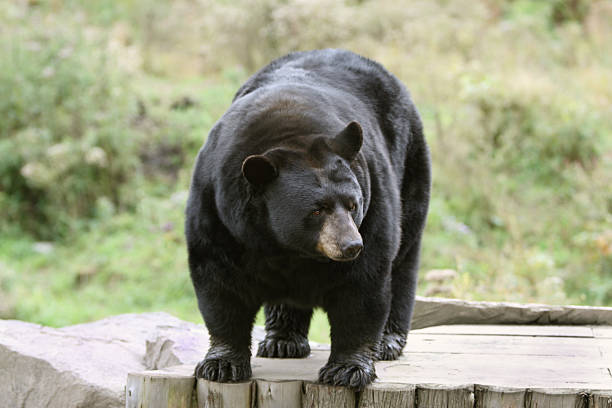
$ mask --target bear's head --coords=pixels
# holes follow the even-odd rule
[[[356,176],[351,167],[363,143],[361,126],[356,122],[351,122],[340,132],[332,137],[320,135],[309,138],[307,145],[300,148],[277,147],[258,155],[252,155],[243,160],[242,174],[258,195],[258,202],[265,207],[270,230],[280,244],[307,257],[340,261],[351,261],[358,257],[363,247],[363,241],[358,229],[364,216],[364,197]]]

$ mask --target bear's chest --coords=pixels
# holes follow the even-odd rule
[[[252,288],[263,301],[273,303],[291,303],[299,306],[310,307],[320,305],[323,297],[328,291],[342,282],[344,274],[339,270],[334,262],[320,262],[293,256],[274,256],[264,257],[255,262],[251,262],[245,266],[247,272],[253,283]]]

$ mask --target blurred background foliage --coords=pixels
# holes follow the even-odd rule
[[[331,47],[347,48],[381,62],[408,86],[421,113],[432,152],[434,172],[433,200],[424,243],[419,293],[471,299],[612,306],[612,23],[612,0],[410,0],[160,0],[2,0],[0,12],[0,316],[59,326],[89,320],[116,313],[164,310],[193,321],[200,321],[187,271],[182,217],[192,163],[212,124],[228,108],[234,92],[248,76],[274,58],[295,50]],[[323,316],[317,315],[311,336],[318,341],[328,338]]]

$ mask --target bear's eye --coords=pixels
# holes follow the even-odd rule
[[[315,209],[317,210],[313,210],[311,214],[314,216],[319,216],[321,214],[321,210],[319,209]]]

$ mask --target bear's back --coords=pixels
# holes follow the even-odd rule
[[[327,87],[348,92],[364,101],[374,101],[378,104],[385,104],[397,98],[400,93],[405,90],[399,81],[382,66],[378,63],[349,51],[334,49],[324,49],[291,53],[274,61],[253,75],[236,93],[234,101],[249,94],[258,89],[269,85],[290,84],[308,84],[319,87]]]

